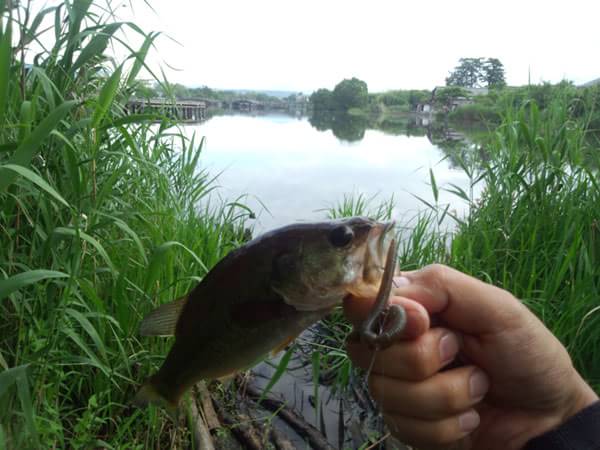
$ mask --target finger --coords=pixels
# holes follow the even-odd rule
[[[431,376],[454,359],[460,349],[460,339],[455,333],[443,328],[434,328],[413,339],[398,341],[386,349],[375,351],[358,341],[347,341],[347,352],[356,366],[367,369],[373,361],[372,373],[378,374],[405,380],[422,380]]]
[[[397,304],[403,307],[406,313],[406,324],[401,335],[406,338],[412,338],[424,333],[429,327],[429,315],[422,305],[409,299],[397,297],[390,297],[390,303]],[[374,299],[370,299],[353,297],[344,298],[344,312],[349,321],[356,327],[359,327],[369,313],[374,302]]]
[[[482,400],[484,396],[488,391],[490,383],[486,374],[474,366],[467,366],[438,373],[431,377],[419,382],[407,381],[379,375],[373,373],[370,377],[369,382],[371,395],[377,402],[383,412],[421,419],[430,420],[442,419],[469,409]]]
[[[413,272],[403,272],[401,286],[394,288],[394,294],[412,299],[423,305],[430,314],[438,313],[444,322],[452,328],[471,334],[495,333],[518,325],[519,321],[529,320],[530,313],[525,306],[507,291],[485,283],[446,266],[435,264]]]
[[[431,448],[431,446],[437,446],[448,445],[459,441],[464,438],[472,432],[479,426],[480,420],[479,414],[472,409],[460,414],[438,420],[429,421],[391,414],[384,414],[384,419],[392,434],[405,443],[420,448]]]

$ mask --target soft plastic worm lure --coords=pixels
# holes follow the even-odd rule
[[[361,326],[359,332],[362,342],[366,343],[377,350],[387,348],[393,341],[404,329],[406,322],[406,313],[403,307],[399,305],[389,303],[397,257],[396,240],[392,240],[388,251],[382,279],[376,299],[369,314]]]

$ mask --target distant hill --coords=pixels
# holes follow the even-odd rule
[[[241,89],[226,89],[222,91],[229,92],[233,92],[242,95],[250,94],[253,93],[264,94],[272,97],[283,98],[289,97],[290,95],[300,93],[297,91],[269,90],[263,90]]]
[[[581,85],[583,87],[589,87],[600,84],[600,78],[598,78],[588,82]]]

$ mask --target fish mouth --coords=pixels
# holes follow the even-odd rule
[[[373,284],[378,285],[383,275],[387,256],[394,237],[395,221],[377,224],[369,233],[365,258],[363,278],[364,282],[371,285]]]

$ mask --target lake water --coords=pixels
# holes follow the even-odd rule
[[[260,232],[297,221],[312,221],[326,218],[326,209],[341,202],[346,195],[363,193],[367,198],[375,197],[374,204],[394,197],[395,204],[394,219],[401,223],[415,216],[418,211],[426,208],[415,195],[433,203],[433,196],[429,182],[429,168],[433,169],[439,188],[451,183],[460,186],[468,192],[469,180],[463,172],[452,167],[441,148],[433,144],[427,136],[412,136],[392,134],[373,129],[361,129],[348,140],[338,138],[330,128],[319,132],[305,116],[299,118],[282,114],[257,116],[243,115],[216,116],[200,124],[185,125],[186,133],[206,137],[201,164],[213,174],[218,174],[219,195],[229,201],[246,194],[244,202],[256,212],[255,231]],[[441,190],[439,203],[451,203],[451,210],[464,211],[466,205],[455,196]]]

